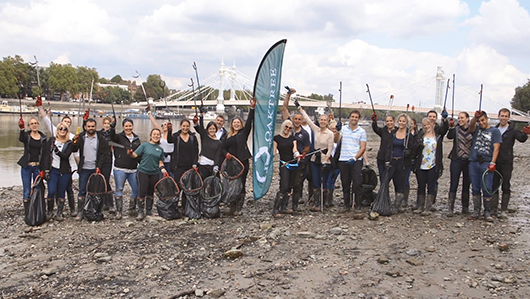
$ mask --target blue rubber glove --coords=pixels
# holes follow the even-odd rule
[[[448,112],[444,109],[441,113],[441,115],[443,119],[447,119],[448,115]]]
[[[341,131],[342,127],[342,122],[337,122],[336,126],[336,130],[339,131]]]
[[[351,165],[350,166],[355,164],[356,160],[355,158],[353,158],[349,159],[346,163],[347,165]]]

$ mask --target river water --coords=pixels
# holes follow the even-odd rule
[[[0,114],[0,187],[5,187],[21,185],[20,167],[17,163],[23,153],[23,144],[18,140],[19,134],[19,130],[18,125],[19,115]],[[147,141],[150,131],[153,127],[150,119],[140,118],[134,120],[134,132],[139,135],[142,141]],[[368,141],[373,141],[378,140],[378,136],[374,134],[371,127],[364,127],[367,132]],[[72,129],[74,134],[77,127],[81,122],[79,117],[73,117],[72,124]],[[50,130],[46,128],[43,121],[39,119],[40,123],[39,130],[45,134],[49,135]],[[96,118],[98,122],[97,127],[98,130],[102,128],[103,118]],[[52,122],[56,125],[62,117],[52,116]],[[25,115],[24,118],[27,128],[31,116]],[[121,120],[118,120],[118,125],[116,129],[121,132]],[[276,127],[276,132],[279,132],[280,123]],[[179,121],[174,120],[174,128],[179,126],[175,124]],[[159,119],[159,124],[163,121]]]

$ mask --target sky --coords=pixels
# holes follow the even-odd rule
[[[484,85],[482,108],[490,113],[509,106],[516,87],[524,85],[530,77],[530,0],[491,0],[487,1],[463,0],[338,0],[318,1],[314,0],[220,1],[192,0],[183,1],[137,0],[28,0],[0,1],[0,53],[2,57],[20,55],[27,61],[34,61],[33,56],[37,56],[40,65],[47,65],[51,62],[94,67],[102,77],[110,78],[117,74],[130,80],[137,69],[145,79],[149,74],[160,74],[170,88],[184,89],[195,75],[192,65],[196,61],[200,75],[206,77],[218,73],[221,61],[228,66],[235,65],[240,72],[253,79],[264,53],[278,40],[287,39],[283,67],[282,84],[296,88],[299,94],[333,94],[335,99],[339,98],[339,82],[343,83],[342,98],[344,103],[369,100],[365,89],[368,82],[375,103],[384,104],[394,95],[394,105],[434,106],[436,69],[440,65],[448,79],[455,73],[455,109],[474,111],[478,108],[480,84]],[[451,88],[447,108],[451,107]]]

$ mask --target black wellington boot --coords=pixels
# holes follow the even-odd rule
[[[313,194],[313,205],[310,211],[320,211],[321,201],[321,189],[314,189]]]
[[[281,203],[281,193],[279,192],[277,192],[276,195],[274,202],[273,209],[273,217],[277,218],[281,217],[280,211]]]
[[[85,197],[78,197],[77,206],[77,215],[75,219],[78,221],[81,221],[83,218],[83,209],[85,205]]]
[[[146,196],[146,215],[149,216],[153,216],[152,207],[153,209],[153,204],[154,202],[153,197],[148,196],[147,198]]]
[[[408,202],[410,190],[410,185],[406,185],[404,189],[404,194],[403,192],[404,198],[403,196],[402,206],[406,208],[408,206]]]
[[[29,204],[29,200],[23,200],[24,210],[24,215],[26,216],[28,214],[29,206],[30,202]]]
[[[137,221],[142,221],[145,217],[145,198],[139,198],[138,201],[138,214],[136,218]]]
[[[473,210],[473,214],[468,218],[471,220],[475,220],[479,218],[480,216],[481,207],[482,203],[481,195],[473,195],[473,206],[474,204]]]
[[[113,214],[116,213],[116,209],[114,203],[114,194],[111,190],[110,192],[107,192],[106,196],[107,202],[109,209],[109,213]]]
[[[51,199],[47,199],[47,209],[46,218],[48,219],[52,219],[53,215],[54,205],[55,203],[55,199],[53,198]]]
[[[491,205],[491,198],[489,199],[484,198],[484,220],[486,220],[488,222],[493,222],[494,220],[492,216],[491,215],[490,207]]]
[[[65,199],[63,198],[58,200],[57,209],[54,219],[58,221],[62,221],[64,220],[63,215],[63,211],[65,204]]]
[[[418,206],[414,209],[413,213],[418,214],[423,213],[425,204],[426,196],[425,194],[417,194],[417,202],[416,206]]]
[[[456,193],[451,192],[449,193],[448,202],[448,211],[446,215],[448,217],[453,217],[454,215],[454,208],[456,197]]]
[[[469,214],[469,208],[470,196],[469,192],[467,193],[462,193],[462,197],[461,201],[462,205],[462,214],[466,215]]]
[[[122,196],[118,196],[117,198],[116,196],[116,219],[118,220],[122,219],[123,205],[123,200]]]
[[[75,217],[77,216],[77,212],[75,208],[75,200],[74,193],[67,193],[68,207],[69,205],[70,215],[71,217]]]
[[[498,217],[498,213],[499,197],[499,192],[496,192],[492,195],[489,206],[491,216]]]
[[[129,216],[130,216],[134,217],[138,215],[137,213],[137,209],[138,199],[136,198],[132,198],[132,196],[129,200]]]

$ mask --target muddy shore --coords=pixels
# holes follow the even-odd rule
[[[130,217],[119,220],[107,214],[105,220],[98,223],[78,222],[71,217],[62,222],[50,221],[35,229],[24,224],[20,187],[0,188],[0,298],[180,298],[271,298],[530,298],[530,220],[530,188],[525,175],[530,168],[530,150],[526,144],[516,143],[510,208],[516,209],[507,220],[496,219],[492,224],[481,220],[472,221],[460,214],[450,219],[445,216],[449,178],[449,160],[444,158],[445,170],[439,182],[439,194],[433,215],[424,217],[407,212],[370,221],[365,207],[365,219],[353,219],[353,213],[340,214],[341,192],[339,178],[334,198],[335,207],[323,212],[309,212],[308,206],[302,205],[300,213],[277,219],[271,217],[273,195],[278,187],[278,176],[274,177],[271,189],[266,197],[253,204],[249,193],[243,216],[189,221],[183,219],[167,221],[155,216],[139,222]],[[373,166],[378,143],[369,143],[369,157]],[[411,177],[412,187],[410,204],[416,196],[415,178]],[[237,258],[228,258],[224,254],[232,248],[239,248],[231,253]],[[445,141],[444,156],[448,154],[451,144]]]

